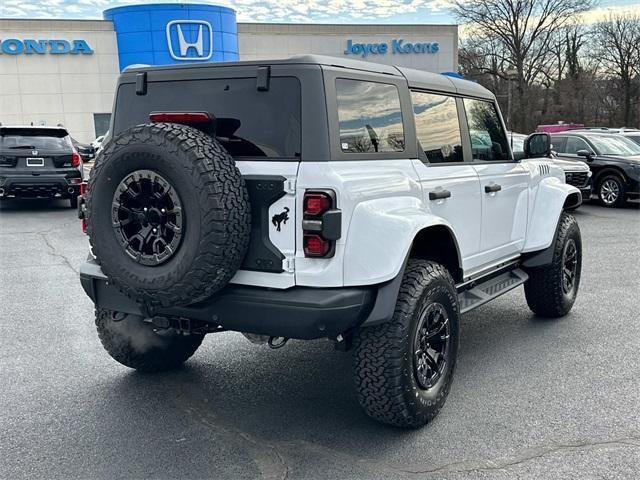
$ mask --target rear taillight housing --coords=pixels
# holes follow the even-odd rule
[[[337,209],[336,194],[331,190],[314,190],[305,192],[303,199],[303,248],[305,257],[320,258],[330,258],[335,254],[336,241],[341,237],[341,211]]]
[[[81,159],[80,155],[76,152],[74,151],[72,154],[72,158],[71,163],[73,167],[79,167],[81,164]]]

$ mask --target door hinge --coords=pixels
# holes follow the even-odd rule
[[[294,273],[295,271],[295,257],[286,257],[283,261],[283,270],[288,273]]]
[[[287,179],[284,185],[284,189],[286,193],[295,195],[296,191],[296,179],[294,178],[289,178],[291,179]]]

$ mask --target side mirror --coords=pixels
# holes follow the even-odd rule
[[[525,158],[530,158],[549,157],[551,154],[551,138],[549,134],[545,132],[540,133],[533,133],[527,137],[524,143]]]
[[[593,153],[588,150],[584,149],[582,150],[578,150],[576,153],[577,155],[581,157],[585,157],[588,161],[592,161],[593,159]]]

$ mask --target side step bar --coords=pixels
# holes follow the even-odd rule
[[[460,309],[462,314],[468,312],[521,285],[527,281],[528,275],[522,269],[517,268],[498,275],[474,286],[473,287],[458,294]]]

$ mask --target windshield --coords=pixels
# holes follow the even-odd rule
[[[599,155],[640,155],[640,146],[627,138],[621,136],[607,135],[608,136],[600,135],[594,135],[589,138]]]
[[[47,129],[3,128],[0,132],[0,149],[7,150],[29,149],[34,150],[71,150],[72,146],[67,132],[63,130]]]

